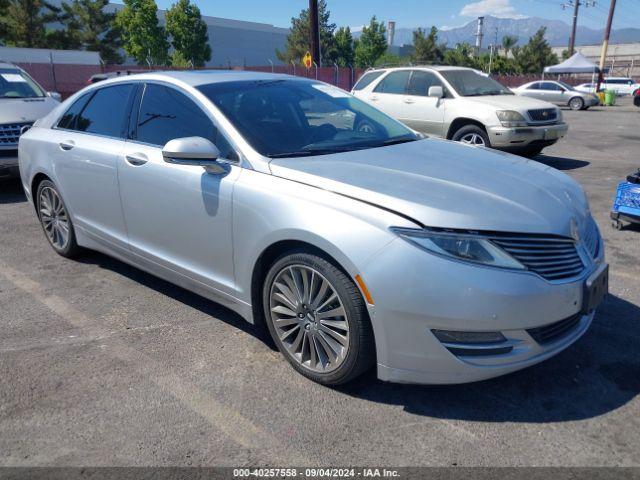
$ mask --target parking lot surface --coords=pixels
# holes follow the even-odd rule
[[[591,328],[577,344],[543,364],[494,380],[459,386],[418,386],[387,384],[376,380],[373,372],[351,385],[334,390],[310,382],[294,371],[258,330],[224,308],[103,255],[90,252],[73,261],[59,257],[50,249],[18,182],[0,179],[0,465],[57,466],[242,465],[535,466],[640,466],[640,228],[611,229],[609,214],[617,183],[640,166],[640,111],[626,99],[619,106],[579,112],[563,111],[570,128],[568,136],[536,159],[565,172],[584,185],[605,240],[611,269],[610,296],[601,307]]]

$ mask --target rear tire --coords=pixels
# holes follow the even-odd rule
[[[39,220],[48,241],[56,253],[64,257],[69,258],[76,256],[81,250],[77,243],[72,221],[64,202],[54,183],[49,180],[43,180],[38,186],[35,201]]]
[[[269,269],[262,290],[263,308],[267,326],[275,344],[294,369],[314,382],[332,386],[347,383],[371,368],[375,363],[375,346],[373,332],[362,295],[352,280],[334,264],[303,248],[283,254]]]
[[[477,125],[470,124],[462,127],[455,132],[452,137],[452,140],[462,143],[483,147],[490,148],[491,146],[489,138],[485,130]]]
[[[574,97],[572,98],[571,98],[568,104],[571,110],[577,111],[583,109],[585,104],[584,100],[580,97]]]

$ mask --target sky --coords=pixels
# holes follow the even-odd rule
[[[480,15],[489,15],[513,18],[534,16],[571,22],[573,7],[563,9],[561,5],[570,0],[479,0],[475,1],[463,0],[326,0],[331,14],[331,20],[339,26],[357,27],[367,23],[373,14],[384,21],[395,20],[398,27],[434,26],[449,28],[463,25]],[[219,17],[266,23],[283,27],[289,27],[291,17],[299,14],[300,10],[308,7],[308,0],[191,0],[199,6],[203,14]],[[640,26],[640,0],[618,0],[613,28]],[[587,0],[583,0],[578,24],[593,28],[604,28],[610,0],[596,0],[595,6],[584,7]],[[156,0],[160,8],[167,8],[176,0]]]

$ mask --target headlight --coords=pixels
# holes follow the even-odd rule
[[[505,127],[522,127],[527,126],[526,120],[523,115],[516,111],[508,110],[500,110],[496,112],[497,116],[501,123]]]
[[[520,269],[526,269],[523,265],[486,238],[470,234],[462,234],[443,232],[435,232],[419,229],[400,228],[392,227],[392,231],[411,243],[431,253],[468,262],[503,268]]]

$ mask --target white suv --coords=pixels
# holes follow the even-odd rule
[[[352,93],[419,132],[465,143],[510,151],[527,156],[535,156],[544,148],[555,143],[566,134],[568,127],[563,121],[560,109],[547,102],[515,95],[507,88],[488,77],[468,68],[440,66],[429,66],[370,70],[364,74],[354,87]]]
[[[18,142],[20,135],[26,131],[36,120],[44,116],[59,104],[60,97],[58,93],[47,92],[32,78],[23,70],[13,64],[0,62],[0,177],[13,176],[18,176]]]

